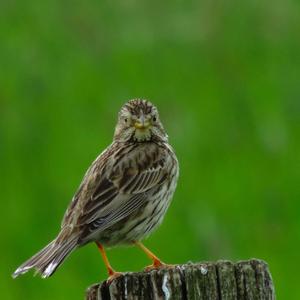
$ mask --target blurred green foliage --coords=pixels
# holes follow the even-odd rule
[[[93,159],[111,142],[117,111],[126,100],[138,97],[148,98],[158,106],[163,121],[180,161],[181,173],[176,195],[161,228],[147,240],[146,244],[166,262],[175,263],[204,260],[262,258],[269,263],[276,286],[278,299],[299,299],[298,279],[299,271],[300,220],[299,216],[300,178],[299,124],[300,108],[300,1],[294,1],[156,1],[146,2],[133,0],[125,1],[12,1],[2,0],[0,4],[0,130],[1,195],[2,203],[1,225],[0,274],[1,299],[82,299],[87,286],[106,277],[105,269],[95,246],[89,245],[72,254],[54,276],[47,280],[32,278],[31,273],[12,281],[10,274],[18,265],[45,245],[57,234],[62,216],[85,171]],[[131,271],[139,270],[149,263],[143,253],[134,248],[119,248],[110,250],[108,254],[117,271]]]

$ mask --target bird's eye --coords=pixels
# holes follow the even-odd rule
[[[152,118],[153,122],[156,122],[157,120],[156,116],[155,116]]]
[[[126,124],[128,122],[128,118],[125,118],[124,121]]]

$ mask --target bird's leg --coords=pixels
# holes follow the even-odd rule
[[[115,271],[110,264],[110,263],[107,257],[104,247],[98,242],[96,242],[98,248],[101,254],[103,260],[108,272],[109,277],[108,277],[107,281],[110,282],[121,275],[123,274]]]
[[[147,248],[140,242],[136,241],[133,243],[140,248],[153,262],[153,264],[145,268],[146,271],[148,271],[152,269],[161,268],[159,267],[168,266],[164,263],[155,255]]]

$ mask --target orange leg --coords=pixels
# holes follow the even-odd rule
[[[109,277],[108,278],[108,282],[109,282],[123,274],[119,272],[117,272],[112,268],[110,264],[103,246],[98,242],[96,242],[98,248],[100,252],[103,259],[105,265],[107,269]]]
[[[134,244],[140,248],[153,262],[153,264],[147,267],[146,266],[146,270],[150,270],[152,269],[162,267],[167,265],[164,263],[155,255],[147,248],[140,242],[135,241]]]

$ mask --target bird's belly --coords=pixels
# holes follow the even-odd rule
[[[139,241],[146,237],[158,227],[161,223],[166,212],[168,208],[175,189],[176,184],[172,184],[169,186],[165,185],[161,186],[159,190],[155,194],[150,197],[148,202],[134,213],[118,222],[109,228],[100,233],[98,237],[99,242],[106,246],[111,247],[121,244],[130,244],[134,241]]]

